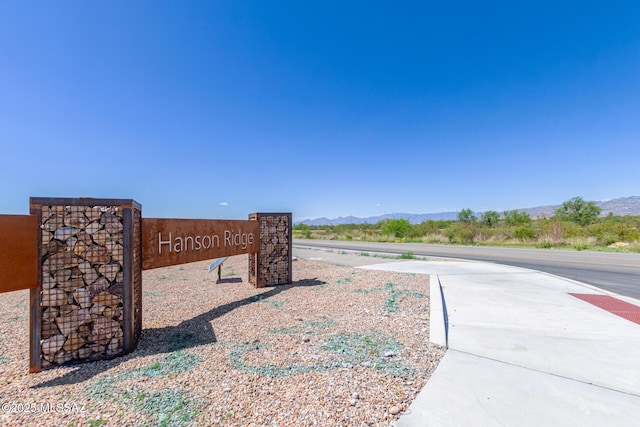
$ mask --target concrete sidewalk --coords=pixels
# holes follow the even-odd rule
[[[398,427],[422,426],[640,426],[640,325],[589,303],[573,295],[608,295],[614,297],[609,303],[622,300],[640,307],[640,301],[609,294],[594,287],[536,271],[488,263],[452,261],[406,261],[371,259],[375,264],[364,265],[356,255],[322,255],[323,260],[349,265],[353,261],[362,268],[431,275],[430,339],[437,344],[448,345],[448,350],[429,382],[397,424]]]

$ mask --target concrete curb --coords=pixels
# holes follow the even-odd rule
[[[446,303],[443,291],[439,279],[438,275],[432,274],[430,277],[430,302],[429,329],[429,342],[448,348],[448,317],[446,309]]]

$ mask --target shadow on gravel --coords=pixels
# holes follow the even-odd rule
[[[219,306],[190,319],[185,320],[178,325],[161,328],[143,329],[136,350],[128,355],[116,357],[108,360],[80,363],[76,365],[64,365],[63,369],[73,369],[62,376],[33,386],[32,388],[39,388],[75,384],[89,380],[98,374],[113,368],[126,361],[139,357],[157,354],[169,353],[179,350],[217,342],[217,338],[210,322],[215,319],[246,305],[262,301],[297,287],[312,287],[326,284],[326,282],[314,278],[297,281],[290,284],[273,287],[264,292],[236,301]]]
[[[216,281],[216,284],[238,283],[242,283],[242,279],[237,277],[232,277],[234,278],[228,278],[220,279]]]

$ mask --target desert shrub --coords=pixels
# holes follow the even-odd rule
[[[415,234],[419,237],[424,236],[431,234],[440,233],[440,231],[446,228],[450,224],[449,222],[429,220],[413,226]]]
[[[519,239],[521,240],[534,239],[536,236],[536,232],[532,229],[528,227],[518,227],[514,232],[514,236]]]
[[[422,241],[426,243],[434,244],[441,243],[445,243],[447,237],[442,234],[438,233],[431,233],[424,236],[423,235]]]
[[[589,249],[595,242],[594,238],[582,237],[577,237],[572,239],[571,239],[570,243],[572,248],[579,251]]]
[[[476,235],[474,231],[475,229],[472,227],[460,225],[456,225],[446,228],[445,233],[450,243],[473,243],[475,239]]]
[[[562,221],[564,230],[564,237],[569,239],[580,238],[585,238],[590,234],[587,228],[579,226],[578,224],[566,221]]]
[[[599,246],[608,246],[618,241],[619,240],[616,236],[615,234],[609,233],[604,233],[596,237],[596,244]]]
[[[558,242],[564,239],[567,226],[563,221],[554,219],[548,220],[539,221],[540,227],[542,232],[553,242]]]
[[[313,237],[312,232],[310,227],[306,224],[295,224],[297,225],[293,225],[292,230],[296,237],[302,237],[308,239],[314,238]]]
[[[450,226],[445,230],[445,234],[450,244],[455,242],[456,231],[456,229],[454,226]]]
[[[629,225],[625,224],[616,224],[614,227],[615,233],[620,241],[625,241],[629,242],[634,241],[639,239],[639,235],[638,231]]]
[[[386,235],[392,235],[397,238],[401,238],[410,237],[413,231],[413,227],[410,222],[406,219],[388,219],[382,223],[382,233]]]
[[[473,230],[466,228],[461,228],[457,230],[456,234],[456,238],[458,242],[463,243],[472,243],[474,240],[475,236]]]
[[[338,224],[333,226],[332,225],[332,230],[335,234],[339,235],[352,234],[358,230],[360,225],[356,224]]]

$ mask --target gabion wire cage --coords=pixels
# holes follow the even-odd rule
[[[104,359],[128,353],[134,350],[141,331],[142,290],[141,233],[141,205],[131,199],[81,199],[31,198],[31,213],[37,216],[40,227],[38,236],[39,252],[39,287],[31,290],[31,348],[30,367],[31,371],[72,362]]]

